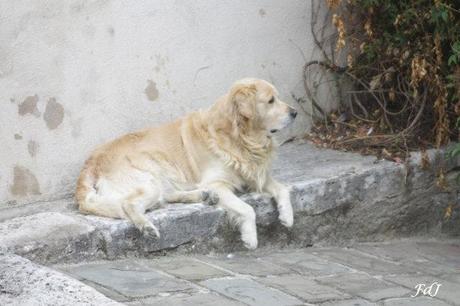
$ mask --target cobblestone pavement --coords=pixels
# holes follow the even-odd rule
[[[433,240],[404,240],[383,243],[359,244],[349,248],[324,248],[314,247],[302,249],[262,249],[251,252],[239,252],[231,254],[178,256],[170,255],[149,259],[131,258],[114,261],[107,261],[54,267],[90,285],[110,298],[129,305],[217,305],[221,306],[252,305],[274,306],[287,305],[412,305],[416,306],[433,305],[460,305],[460,240],[437,241]],[[426,289],[415,298],[417,284],[420,289]]]

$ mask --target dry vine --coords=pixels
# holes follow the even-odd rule
[[[319,144],[335,148],[354,150],[381,155],[386,158],[397,160],[404,159],[410,150],[446,144],[449,140],[458,138],[458,130],[455,125],[456,119],[460,113],[459,95],[456,90],[460,73],[460,6],[456,1],[422,0],[399,1],[395,0],[311,0],[311,32],[322,59],[309,62],[304,66],[304,83],[307,96],[312,105],[311,115],[316,123],[308,138]],[[326,83],[333,83],[339,103],[337,111],[330,114],[319,105],[324,105],[319,88],[324,81],[318,81],[318,74],[326,75]]]

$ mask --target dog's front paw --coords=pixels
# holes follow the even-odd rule
[[[143,226],[142,230],[142,234],[147,238],[160,238],[160,234],[158,229],[152,224],[151,223]]]
[[[286,212],[280,213],[279,218],[279,219],[282,225],[288,228],[292,227],[293,225],[294,220],[292,211],[288,212]]]
[[[241,237],[243,238],[242,239],[243,243],[246,248],[252,250],[257,248],[258,244],[258,240],[256,235],[245,235]]]
[[[217,205],[219,201],[219,196],[215,192],[208,190],[204,191],[202,191],[202,196],[204,204],[212,206]]]

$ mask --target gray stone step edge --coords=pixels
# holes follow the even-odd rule
[[[229,227],[223,210],[201,204],[172,204],[164,208],[148,213],[148,217],[159,229],[162,236],[158,239],[144,238],[129,221],[82,215],[78,213],[48,212],[10,219],[0,224],[0,249],[20,255],[40,263],[72,262],[100,258],[110,259],[135,253],[149,253],[162,250],[167,250],[190,242],[209,243],[214,246],[227,243],[223,238],[216,234],[220,229]],[[430,149],[427,153],[431,162],[431,170],[420,170],[421,154],[415,153],[409,162],[409,166],[383,161],[378,162],[372,167],[346,173],[339,173],[333,177],[296,182],[292,186],[291,195],[295,214],[311,217],[319,215],[356,201],[362,202],[383,198],[391,200],[400,196],[401,192],[406,193],[404,185],[410,185],[410,190],[425,189],[427,183],[432,184],[433,176],[441,165],[447,173],[457,165],[457,161],[445,160],[443,151]],[[265,195],[246,194],[241,197],[255,208],[259,227],[277,223],[277,214],[274,202]]]

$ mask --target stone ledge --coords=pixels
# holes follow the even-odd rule
[[[0,244],[5,252],[11,252],[23,256],[40,263],[51,263],[67,261],[78,261],[90,258],[112,258],[125,255],[130,252],[147,253],[174,248],[180,245],[196,240],[209,238],[214,234],[224,215],[224,211],[199,204],[190,205],[171,205],[147,214],[148,218],[157,225],[162,235],[159,239],[144,238],[132,223],[126,220],[115,220],[107,218],[92,216],[84,216],[77,213],[61,213],[51,212],[16,218],[0,223]]]
[[[96,227],[87,222],[79,216],[74,216],[53,212],[49,212],[11,219],[0,224],[0,245],[2,245],[4,250],[10,252],[25,256],[32,260],[40,262],[53,262],[58,259],[67,258],[71,258],[77,256],[88,257],[95,256],[98,251],[101,242],[97,233]]]
[[[414,154],[407,168],[403,165],[384,161],[375,162],[375,158],[328,150],[320,150],[305,144],[291,144],[283,148],[279,158],[274,167],[274,174],[279,180],[293,185],[291,194],[295,213],[295,225],[289,231],[278,224],[275,204],[267,195],[244,194],[241,198],[251,204],[256,209],[260,245],[269,244],[284,245],[288,244],[309,245],[319,243],[342,244],[351,240],[379,240],[407,235],[438,235],[444,233],[459,233],[460,214],[456,190],[442,191],[435,186],[435,174],[442,165],[447,173],[456,165],[451,161],[443,161],[441,151],[432,150],[428,152],[431,163],[431,170],[421,170],[418,166],[420,162],[420,154]],[[159,240],[145,239],[129,221],[82,215],[74,210],[55,212],[46,212],[11,219],[0,223],[0,244],[7,250],[39,262],[76,261],[91,258],[113,258],[133,253],[147,254],[156,251],[169,249],[181,246],[186,251],[208,252],[213,250],[224,251],[242,248],[238,234],[227,222],[222,210],[200,204],[174,204],[147,214],[149,219],[157,225],[162,236]],[[445,208],[450,204],[455,204],[451,218],[446,221],[444,217]]]

